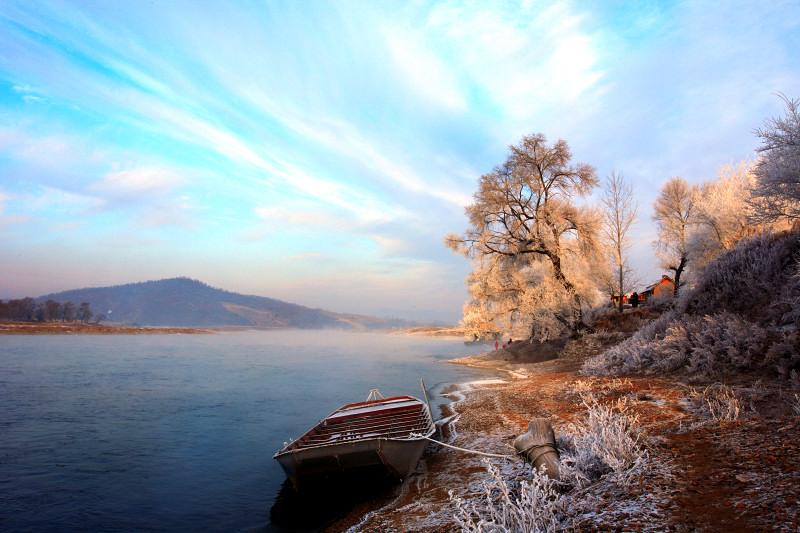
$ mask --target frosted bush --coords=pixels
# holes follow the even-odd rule
[[[743,412],[742,402],[733,389],[723,384],[715,384],[706,388],[701,392],[694,391],[692,402],[695,406],[696,410],[716,421],[732,422],[740,419]]]
[[[581,393],[583,403],[588,409],[585,423],[569,428],[564,436],[559,436],[558,442],[561,458],[560,466],[561,482],[554,481],[544,474],[545,465],[538,470],[532,469],[530,481],[510,482],[503,478],[497,467],[485,460],[489,476],[477,498],[469,501],[451,491],[449,495],[456,508],[455,520],[462,531],[479,533],[488,532],[505,533],[530,532],[541,533],[565,530],[576,513],[588,510],[593,505],[593,501],[572,501],[569,496],[560,493],[559,488],[584,487],[601,478],[625,488],[629,486],[633,479],[648,469],[648,458],[636,416],[631,416],[626,403],[621,400],[610,406],[603,406],[590,394]],[[580,381],[575,387],[581,392],[585,387]],[[621,386],[625,383],[615,380],[611,386]]]
[[[796,394],[794,396],[793,410],[795,414],[799,417],[800,417],[800,395]]]
[[[498,469],[485,459],[486,467],[490,475],[489,481],[484,482],[480,499],[469,503],[450,490],[450,499],[456,506],[455,520],[463,532],[516,533],[520,532],[543,533],[553,533],[557,531],[563,519],[564,497],[558,493],[556,482],[544,474],[544,466],[540,470],[532,469],[530,482],[522,481],[513,489],[501,475]]]
[[[627,340],[599,355],[587,360],[583,367],[583,373],[590,375],[606,375],[638,371],[650,367],[654,361],[652,350],[654,346],[653,342],[660,339],[669,326],[674,320],[675,312],[667,312],[657,319],[650,322]]]
[[[780,296],[786,292],[786,285],[795,280],[796,258],[800,250],[800,234],[796,232],[785,232],[780,234],[765,233],[742,241],[735,247],[721,254],[710,264],[699,278],[694,290],[683,294],[678,305],[680,311],[698,315],[703,315],[727,311],[747,316],[762,325],[781,320]]]
[[[617,314],[617,310],[612,303],[608,302],[596,307],[592,307],[584,311],[584,321],[589,324],[611,317]]]
[[[726,312],[713,316],[699,316],[667,314],[644,328],[629,340],[586,362],[583,368],[584,373],[597,375],[643,371],[656,372],[685,373],[697,378],[717,377],[731,371],[742,371],[764,366],[769,361],[783,360],[789,345],[771,359],[763,357],[770,347],[771,338],[767,330],[734,314]]]
[[[790,379],[791,373],[800,369],[800,353],[798,353],[798,347],[800,347],[800,333],[796,330],[792,331],[784,332],[779,341],[774,343],[767,352],[766,359],[766,363],[772,366],[781,378],[786,379]]]
[[[759,365],[758,358],[767,349],[768,333],[762,328],[730,313],[724,313],[712,317],[708,316],[702,317],[688,316],[668,329],[662,342],[658,343],[654,349],[654,370],[675,372],[679,370],[700,377],[713,377],[722,375],[731,370],[746,370]]]
[[[785,306],[785,312],[782,318],[783,324],[792,326],[796,328],[800,327],[800,260],[796,265],[794,275],[789,282],[782,300]]]
[[[656,296],[652,296],[645,301],[644,307],[652,311],[662,313],[672,308],[675,304],[675,298],[670,293]],[[681,286],[684,286],[682,282]]]
[[[638,427],[638,417],[629,415],[625,401],[619,401],[613,406],[604,406],[598,403],[596,399],[589,395],[582,395],[583,401],[588,410],[585,424],[570,427],[571,435],[558,441],[561,454],[561,476],[563,482],[582,488],[602,476],[626,488],[634,477],[646,468],[647,460],[647,452],[641,441],[641,433]]]

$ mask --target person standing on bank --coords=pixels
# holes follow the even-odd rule
[[[637,308],[639,303],[639,296],[637,292],[633,292],[630,299],[631,304],[633,308]]]

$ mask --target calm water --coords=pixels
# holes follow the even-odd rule
[[[0,336],[0,530],[13,531],[165,531],[282,531],[287,528],[270,523],[270,510],[286,477],[272,456],[291,436],[295,438],[343,404],[366,399],[370,388],[378,388],[384,396],[407,394],[421,397],[420,377],[429,388],[486,377],[486,373],[442,362],[446,359],[483,352],[483,347],[466,347],[461,341],[338,332],[273,332],[241,332],[212,335],[33,336]]]

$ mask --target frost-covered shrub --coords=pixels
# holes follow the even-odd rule
[[[596,399],[589,395],[582,395],[584,405],[588,408],[587,418],[585,424],[571,427],[567,436],[560,438],[558,444],[561,455],[561,473],[562,481],[573,486],[582,487],[602,477],[622,486],[627,486],[633,477],[642,471],[646,466],[647,453],[641,441],[641,433],[638,427],[638,417],[630,415],[624,402],[619,401],[613,406],[602,406]]]
[[[661,294],[657,296],[652,296],[645,301],[644,307],[655,312],[662,313],[672,308],[675,304],[675,299],[671,293],[664,294]],[[681,286],[684,286],[682,282]]]
[[[664,315],[627,341],[586,362],[583,369],[586,374],[605,374],[634,372],[638,371],[684,373],[703,378],[719,376],[729,371],[741,371],[764,366],[766,360],[762,356],[769,349],[770,335],[765,329],[734,314],[725,312],[714,316]]]
[[[708,417],[715,421],[723,421],[730,422],[739,420],[744,411],[743,405],[741,400],[734,390],[726,385],[718,383],[705,388],[702,392],[693,391],[693,395],[689,402],[697,413]]]
[[[564,506],[564,496],[559,494],[556,483],[544,474],[544,467],[540,470],[532,470],[530,482],[522,481],[516,487],[512,487],[501,475],[498,469],[487,460],[485,464],[490,475],[489,481],[484,482],[481,496],[477,501],[467,502],[450,490],[450,500],[454,502],[457,511],[454,518],[462,531],[480,533],[486,532],[507,533],[527,532],[536,533],[555,533],[562,521],[562,510]]]
[[[783,333],[780,340],[772,345],[767,352],[765,364],[772,365],[780,377],[784,379],[790,379],[792,372],[800,371],[800,353],[798,353],[800,346],[800,332],[794,330]]]
[[[782,318],[783,324],[792,326],[796,328],[800,328],[800,261],[798,261],[795,268],[794,276],[789,280],[781,302],[785,307],[785,312]]]
[[[584,311],[584,319],[585,323],[590,324],[616,315],[618,311],[612,302],[606,302],[598,306],[590,308]]]
[[[746,370],[758,365],[756,358],[766,350],[768,333],[762,328],[730,313],[723,313],[712,317],[708,316],[700,317],[688,316],[668,329],[662,342],[655,344],[653,370],[673,372],[680,371],[704,377],[711,377],[721,375],[730,370]]]
[[[710,264],[699,278],[694,289],[683,294],[677,306],[681,312],[697,315],[715,314],[724,311],[740,314],[762,325],[781,321],[780,304],[788,285],[796,281],[796,259],[800,251],[800,232],[785,232],[780,234],[765,233],[742,241],[735,247],[721,254]]]
[[[652,350],[654,341],[660,339],[669,326],[675,319],[675,312],[671,311],[650,322],[627,340],[599,355],[586,361],[583,367],[583,373],[590,375],[605,375],[634,372],[650,367],[654,362]]]
[[[800,232],[785,232],[777,235],[768,233],[744,240],[712,261],[691,290],[684,291],[673,309],[645,327],[625,342],[587,361],[583,368],[584,374],[603,375],[644,371],[684,373],[702,378],[719,377],[726,373],[759,369],[777,373],[782,378],[789,379],[793,372],[800,371],[800,347],[798,327],[800,323],[800,271],[797,260],[800,255]]]

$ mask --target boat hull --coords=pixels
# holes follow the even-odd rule
[[[299,488],[311,479],[317,479],[333,474],[351,474],[356,475],[372,467],[381,466],[387,474],[401,481],[414,471],[427,445],[427,441],[423,440],[404,441],[380,439],[371,439],[354,442],[312,448],[276,455],[277,460],[294,486]]]
[[[428,407],[416,398],[404,396],[346,405],[334,412],[304,435],[281,450],[274,457],[279,463],[294,486],[298,489],[312,479],[318,479],[343,474],[357,474],[377,470],[398,480],[405,479],[414,471],[435,429]]]

